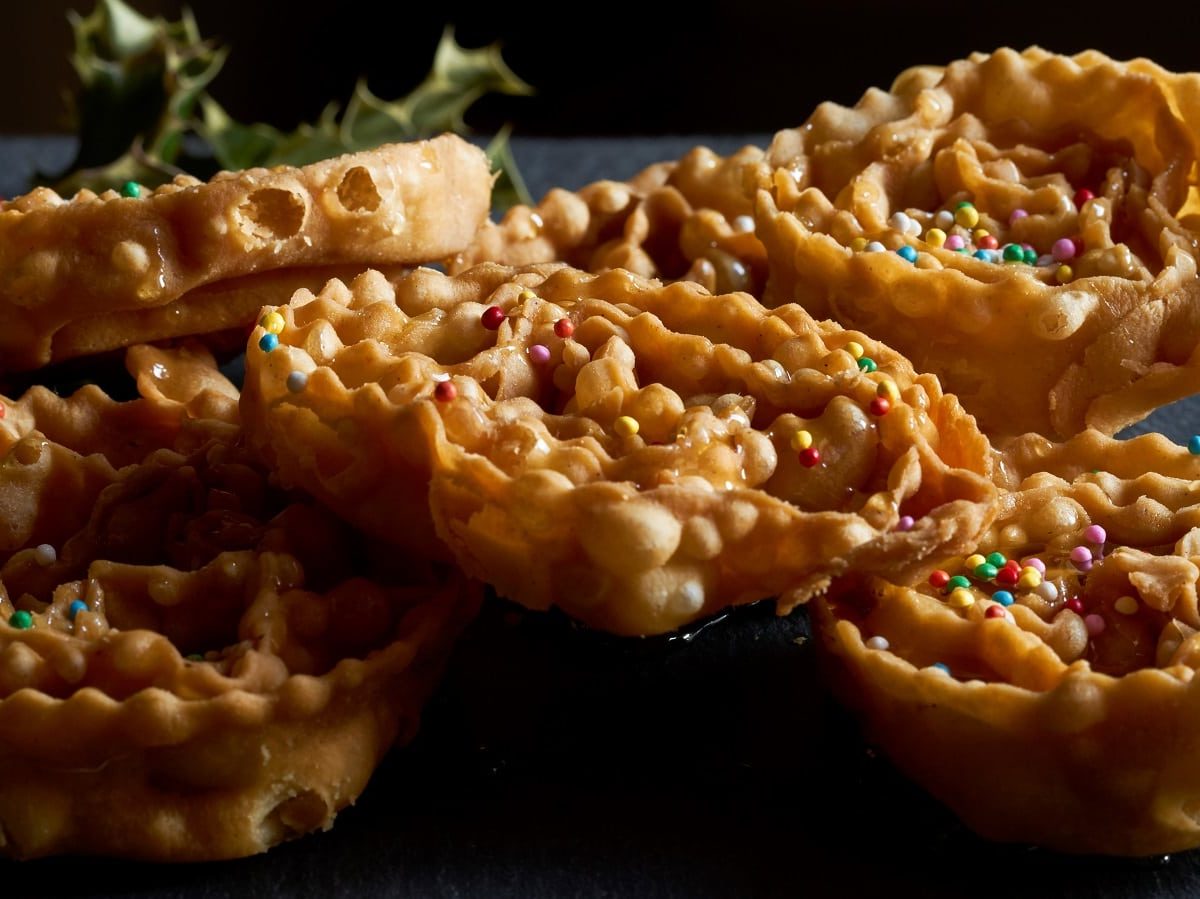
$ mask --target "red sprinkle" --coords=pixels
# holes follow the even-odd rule
[[[1020,576],[1019,571],[1006,566],[998,571],[996,577],[996,581],[1000,584],[1007,586],[1015,585],[1018,581]]]
[[[929,577],[929,582],[931,586],[940,589],[946,586],[949,582],[950,576],[946,571],[938,569],[932,572]]]
[[[480,322],[487,330],[498,330],[505,317],[503,310],[497,306],[489,306],[481,315]]]
[[[560,338],[564,339],[573,335],[575,328],[572,322],[567,318],[562,318],[555,323],[554,328],[554,333]]]
[[[1085,203],[1095,198],[1095,194],[1090,190],[1084,188],[1077,191],[1074,196],[1074,202],[1077,209],[1081,208]]]
[[[1075,248],[1075,256],[1079,256],[1084,252],[1085,246],[1082,237],[1078,236],[1074,236],[1070,238]]]
[[[979,248],[988,250],[997,249],[999,245],[998,240],[995,236],[989,234],[979,239],[977,245]]]
[[[799,461],[806,467],[812,468],[819,464],[821,460],[821,455],[818,449],[814,447],[809,447],[799,453]]]
[[[457,389],[455,385],[452,381],[447,380],[438,382],[434,390],[435,399],[441,402],[449,402],[453,400],[457,397]]]
[[[0,403],[0,419],[2,419],[7,415],[7,410],[5,404]]]
[[[1000,618],[1004,617],[1006,613],[1004,607],[999,604],[993,604],[986,609],[985,616],[987,618]]]
[[[1082,614],[1084,608],[1081,600],[1077,597],[1070,597],[1065,604],[1066,608],[1078,614]]]
[[[886,397],[876,397],[869,403],[869,411],[876,416],[884,416],[890,411],[891,405]]]

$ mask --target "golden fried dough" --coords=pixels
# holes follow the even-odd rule
[[[67,201],[45,187],[5,203],[0,213],[0,368],[11,371],[35,368],[48,362],[162,337],[204,333],[253,322],[255,304],[280,294],[261,295],[274,285],[269,273],[284,269],[404,264],[443,258],[465,247],[488,213],[492,177],[484,153],[456,137],[445,135],[429,141],[391,145],[298,168],[256,169],[218,175],[206,184],[184,175],[154,190],[143,188],[133,197],[84,191]],[[312,271],[282,275],[284,288],[322,283]]]
[[[300,485],[367,532],[416,553],[441,554],[430,521],[465,570],[532,609],[557,605],[590,625],[623,634],[659,634],[732,604],[781,595],[786,609],[852,566],[885,571],[973,540],[988,515],[990,449],[953,397],[876,340],[813,320],[796,305],[768,311],[744,293],[714,297],[692,282],[663,285],[617,269],[596,277],[561,265],[515,269],[483,264],[453,278],[421,268],[391,284],[376,272],[329,285],[317,296],[301,291],[286,308],[268,309],[250,339],[241,413],[250,442],[288,485]]]
[[[0,853],[24,858],[67,852],[177,861],[236,857],[262,851],[281,841],[331,824],[335,814],[358,797],[379,760],[396,739],[409,739],[455,636],[479,604],[480,592],[459,576],[412,565],[399,575],[363,539],[312,502],[280,492],[238,442],[236,395],[201,351],[170,352],[140,347],[130,355],[144,398],[115,404],[92,387],[62,401],[40,389],[6,407],[0,493],[6,506],[36,512],[29,528],[6,523],[0,561]]]
[[[1200,846],[1200,779],[1193,761],[1200,748],[1200,680],[1195,677],[1200,661],[1200,480],[1160,474],[1159,470],[1194,474],[1198,462],[1185,450],[1155,439],[1120,442],[1094,434],[1041,457],[1070,481],[1050,472],[1031,474],[1015,492],[1001,495],[997,517],[978,545],[976,557],[950,556],[931,561],[906,579],[849,580],[810,608],[833,688],[861,715],[866,731],[896,763],[983,835],[994,839],[1037,843],[1065,851],[1142,856]],[[1134,471],[1152,462],[1149,474],[1114,474]]]
[[[1031,431],[1063,439],[1091,426],[1109,435],[1165,403],[1193,392],[1200,383],[1200,282],[1197,278],[1195,191],[1200,180],[1200,75],[1172,75],[1143,60],[1123,65],[1093,51],[1067,58],[1035,48],[1019,53],[1006,49],[936,68],[913,69],[899,77],[890,92],[870,90],[853,109],[823,103],[803,127],[775,135],[756,209],[758,232],[770,259],[766,303],[800,302],[817,317],[829,317],[892,344],[920,370],[936,373],[990,436],[1004,437]]]
[[[677,161],[654,164],[626,182],[603,180],[576,191],[552,189],[536,207],[517,206],[507,212],[500,224],[486,223],[471,246],[453,258],[448,270],[454,274],[484,261],[514,265],[563,262],[594,273],[620,267],[646,277],[692,280],[703,285],[711,292],[745,291],[760,296],[766,279],[766,254],[754,231],[754,195],[763,151],[750,145],[725,158],[704,147],[696,147]]]

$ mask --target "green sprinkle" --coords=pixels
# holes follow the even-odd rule
[[[861,371],[868,373],[875,372],[877,369],[877,365],[875,361],[868,357],[864,356],[859,359],[857,364]]]
[[[33,625],[33,620],[32,616],[28,611],[18,610],[12,614],[9,619],[10,626],[19,629],[30,629]]]
[[[203,654],[197,653],[193,653],[186,656],[186,660],[194,662],[200,662],[204,660]]]
[[[970,587],[970,581],[966,576],[960,575],[955,575],[948,580],[947,587],[947,592],[951,592],[954,588],[966,588]]]
[[[139,198],[142,190],[141,185],[134,181],[127,181],[122,186],[120,191],[121,195],[127,198]]]
[[[1033,265],[1036,263],[1038,256],[1037,251],[1031,248],[1029,249],[1025,249],[1023,253],[1023,260],[1026,264]]]
[[[999,567],[1003,566],[1008,562],[1007,558],[1003,553],[997,552],[992,552],[986,556],[986,562],[994,566]]]
[[[1009,244],[1003,248],[1003,260],[1010,262],[1024,262],[1024,252],[1023,248],[1016,244]]]
[[[964,208],[973,207],[974,204],[972,202],[964,200],[957,203],[956,205],[956,209],[960,209]]]
[[[986,580],[991,580],[997,576],[998,570],[996,566],[985,562],[975,568],[974,572],[977,577]]]

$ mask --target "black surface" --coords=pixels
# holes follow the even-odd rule
[[[1200,895],[1200,852],[1143,861],[1068,857],[1026,847],[993,845],[980,840],[862,744],[852,722],[832,703],[816,671],[802,613],[780,620],[767,605],[744,609],[687,637],[621,640],[581,630],[559,614],[537,615],[493,600],[462,641],[414,745],[390,755],[357,805],[342,814],[332,832],[307,837],[255,858],[222,864],[165,866],[82,859],[0,862],[0,896],[168,897],[577,896],[1048,896],[1138,899]],[[517,142],[517,152],[537,193],[554,183],[572,187],[601,176],[625,177],[647,162],[675,156],[701,138]],[[0,144],[0,191],[15,193],[33,155],[69,154],[69,147],[36,142]],[[1200,403],[1194,399],[1159,412],[1149,424],[1181,441],[1200,429]],[[743,143],[735,137],[707,140],[724,153]]]

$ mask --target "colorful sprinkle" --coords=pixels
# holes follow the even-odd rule
[[[855,252],[860,252],[864,251],[867,245],[867,241],[864,237],[860,236],[852,239],[850,245],[851,250]]]
[[[1003,606],[999,605],[990,605],[985,612],[985,617],[990,619],[1003,618],[1007,617],[1007,614]]]
[[[528,302],[537,299],[537,294],[526,287],[519,292],[518,297],[519,301]]]
[[[1011,606],[1015,600],[1012,592],[1001,590],[996,592],[992,595],[992,599],[1004,607]]]
[[[67,611],[67,617],[70,621],[74,621],[79,612],[88,610],[87,603],[79,599],[71,601]]]
[[[995,551],[988,554],[985,560],[990,564],[997,567],[1004,566],[1008,561],[1007,557],[1002,553]]]
[[[1024,262],[1024,250],[1019,245],[1010,243],[1005,246],[1002,251],[1002,258],[1007,262]]]
[[[900,398],[899,390],[893,382],[889,380],[883,380],[878,385],[876,389],[876,395],[887,399],[892,403],[898,402]]]
[[[986,234],[977,240],[977,245],[984,250],[996,250],[1000,244],[994,235]]]
[[[873,253],[882,252],[886,251],[886,247],[879,241],[869,241],[864,249],[864,252]]]
[[[946,249],[954,251],[965,249],[965,241],[960,235],[952,234],[946,237],[944,245]]]
[[[869,408],[870,413],[875,416],[880,417],[887,415],[891,409],[891,405],[886,397],[877,396],[870,401]]]
[[[947,236],[944,230],[935,227],[928,230],[924,235],[924,239],[927,243],[936,248],[942,247],[947,240]]]
[[[1095,195],[1092,191],[1085,188],[1077,191],[1074,196],[1074,202],[1077,209],[1082,207],[1086,203],[1094,199]]]
[[[554,332],[557,337],[564,339],[571,337],[574,333],[575,327],[569,318],[563,318],[556,321],[554,328]]]
[[[1091,562],[1093,558],[1091,549],[1086,546],[1080,545],[1072,549],[1069,556],[1071,562],[1076,565],[1086,562]]]
[[[7,410],[5,403],[0,403],[0,419],[6,418]]]
[[[956,588],[951,592],[947,601],[950,606],[954,608],[967,608],[975,604],[975,598],[972,592],[967,588]]]
[[[18,610],[11,615],[9,619],[10,626],[19,629],[27,629],[33,627],[33,620],[32,616],[28,611],[22,610]]]
[[[948,232],[955,223],[954,214],[947,210],[940,210],[934,217],[934,222],[936,226],[944,232]]]
[[[889,220],[889,224],[893,229],[905,234],[907,234],[912,223],[912,219],[905,213],[901,211],[894,212]]]
[[[909,515],[904,515],[899,518],[896,525],[896,531],[906,532],[912,530],[915,524],[915,519]]]
[[[850,341],[845,346],[845,348],[856,360],[860,359],[864,356],[865,350],[861,344],[855,341]]]
[[[1028,557],[1020,561],[1021,568],[1031,567],[1035,569],[1044,576],[1046,570],[1046,566],[1042,560],[1036,557]]]
[[[550,359],[550,350],[545,346],[541,344],[534,344],[529,347],[528,353],[531,361],[535,364],[542,365],[547,363]]]
[[[799,462],[806,467],[811,468],[817,466],[821,461],[821,455],[819,451],[816,447],[809,447],[799,453]]]
[[[986,249],[977,249],[972,255],[973,257],[982,261],[991,261],[991,253]]]
[[[1052,581],[1045,580],[1034,588],[1034,592],[1043,599],[1049,602],[1053,602],[1057,600],[1059,596],[1059,591],[1056,585]]]
[[[498,306],[493,305],[484,310],[480,317],[480,320],[483,327],[489,330],[497,330],[505,318],[505,312]]]
[[[1009,217],[1009,222],[1010,226],[1014,224],[1018,221],[1028,216],[1027,211],[1021,208],[1018,208],[1013,210]]]
[[[450,380],[445,380],[437,383],[434,389],[434,396],[437,401],[442,402],[448,402],[452,401],[457,397],[458,393],[456,385]]]
[[[949,583],[950,575],[944,570],[939,569],[933,571],[929,577],[929,584],[935,588],[940,589],[944,587]]]
[[[57,560],[57,553],[54,547],[48,544],[40,544],[33,549],[34,558],[37,564],[44,567],[54,564]]]
[[[1074,279],[1074,273],[1072,267],[1064,264],[1059,266],[1056,271],[1055,276],[1059,283],[1067,283]]]
[[[1015,586],[1018,582],[1020,576],[1018,571],[1008,567],[1004,567],[998,571],[996,578],[997,582],[1006,586]]]
[[[939,673],[939,674],[950,675],[950,670],[948,666],[940,662],[938,662],[931,665],[927,670]]]
[[[877,370],[877,365],[874,360],[865,356],[858,360],[858,366],[860,370],[867,373],[871,373]]]
[[[1106,628],[1106,622],[1099,614],[1090,614],[1084,617],[1084,623],[1090,636],[1094,637],[1104,632]]]
[[[960,204],[954,214],[955,222],[960,226],[966,228],[974,228],[979,222],[980,218],[978,212],[972,204],[967,203],[965,206]]]
[[[967,588],[970,586],[970,582],[968,578],[962,575],[955,575],[948,580],[947,585],[951,590],[961,588]]]
[[[889,649],[890,645],[889,641],[885,638],[877,635],[868,639],[865,644],[868,649],[880,651],[885,651]]]
[[[1083,538],[1086,543],[1093,545],[1101,545],[1105,543],[1107,539],[1107,535],[1106,531],[1102,526],[1093,524],[1087,527],[1083,532]]]
[[[277,335],[268,331],[260,339],[258,344],[261,350],[265,352],[270,352],[277,348],[279,344],[279,339]]]
[[[1038,256],[1036,250],[1031,247],[1026,247],[1023,251],[1023,259],[1024,263],[1031,266],[1037,264]]]
[[[123,183],[120,190],[121,196],[128,198],[140,198],[142,189],[141,185],[135,181],[130,180]]]
[[[974,568],[975,575],[980,578],[986,580],[994,579],[998,573],[997,567],[986,562]]]
[[[617,417],[613,424],[613,430],[619,436],[626,438],[635,436],[640,431],[640,425],[636,418],[625,415]]]
[[[1069,610],[1077,614],[1082,614],[1084,609],[1082,601],[1079,597],[1075,596],[1068,599],[1065,603],[1065,607]]]
[[[793,451],[799,452],[807,449],[811,447],[813,443],[813,436],[808,430],[800,429],[793,433],[790,439],[790,445]]]
[[[288,390],[293,393],[298,393],[303,391],[307,386],[309,375],[305,372],[297,370],[289,373],[286,380],[286,385]]]
[[[1137,601],[1134,597],[1126,595],[1119,598],[1114,602],[1114,609],[1119,613],[1125,615],[1133,615],[1138,611],[1139,605]]]
[[[1076,250],[1074,242],[1068,238],[1060,238],[1053,243],[1051,250],[1051,254],[1056,261],[1061,262],[1065,262],[1073,258],[1076,254]]]
[[[1017,581],[1018,588],[1025,589],[1034,589],[1040,586],[1043,581],[1042,575],[1035,570],[1031,569],[1024,569],[1020,574]]]
[[[906,245],[899,248],[896,252],[900,257],[911,263],[916,263],[918,256],[918,254],[915,248]]]
[[[987,561],[985,556],[977,553],[969,556],[965,559],[965,566],[969,569],[973,569],[983,564]]]
[[[271,311],[262,316],[259,323],[267,332],[277,334],[281,333],[286,328],[286,323],[284,318],[278,311]]]
[[[1193,435],[1189,440],[1187,445],[1189,452],[1193,455],[1200,455],[1200,435]]]

